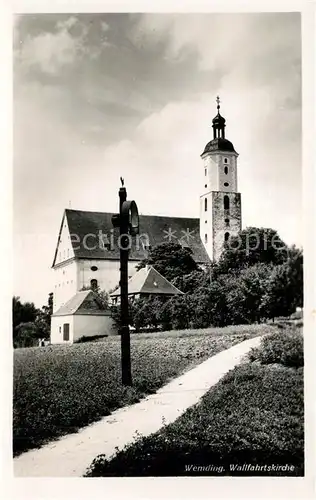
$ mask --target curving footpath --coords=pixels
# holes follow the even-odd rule
[[[116,446],[120,449],[136,440],[138,432],[145,437],[159,430],[164,424],[168,424],[174,421],[190,407],[198,402],[203,395],[228,371],[236,366],[248,352],[251,348],[259,345],[261,337],[255,337],[238,344],[213,356],[194,368],[169,383],[150,396],[133,405],[121,408],[101,420],[82,429],[78,433],[70,434],[48,444],[39,449],[27,451],[14,459],[14,473],[16,477],[82,477],[95,457],[100,454],[104,454],[109,457],[116,452]]]

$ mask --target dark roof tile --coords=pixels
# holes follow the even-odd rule
[[[113,213],[103,212],[94,212],[66,209],[65,211],[74,252],[76,258],[89,259],[100,259],[119,260],[119,248],[117,244],[119,233],[119,229],[113,229],[111,217],[112,218]],[[147,240],[151,248],[163,243],[168,242],[168,230],[172,236],[170,241],[175,242],[179,241],[184,246],[189,246],[192,250],[195,261],[199,263],[209,263],[209,258],[200,237],[199,230],[199,219],[193,218],[158,216],[146,215],[140,215],[140,234],[133,238],[132,247],[129,255],[130,260],[142,260],[146,255],[149,250],[143,247]],[[102,245],[102,238],[105,244],[109,244],[111,246]]]

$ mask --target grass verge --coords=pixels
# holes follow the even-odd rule
[[[200,403],[186,411],[178,420],[151,436],[141,438],[109,459],[101,455],[94,460],[87,474],[88,477],[114,476],[177,476],[200,475],[237,475],[300,476],[304,474],[304,435],[303,368],[300,362],[295,369],[292,362],[293,357],[289,356],[290,366],[285,366],[283,362],[277,362],[275,356],[272,363],[265,355],[276,345],[279,354],[279,333],[265,338],[253,358],[255,362],[245,363],[232,370],[202,398]],[[291,332],[283,332],[283,340],[289,351],[298,344],[298,338]]]
[[[133,335],[131,342],[133,381],[133,388],[122,387],[120,368],[120,338],[111,336],[102,342],[80,343],[69,346],[50,346],[42,348],[15,349],[14,354],[13,434],[13,443],[14,455],[43,444],[62,435],[72,432],[111,413],[114,409],[137,402],[143,396],[154,392],[170,380],[211,356],[244,340],[271,330],[270,326],[254,325],[211,330],[213,329],[179,332],[169,332],[154,334]]]

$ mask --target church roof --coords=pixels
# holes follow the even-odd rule
[[[153,266],[148,266],[143,268],[138,271],[129,279],[128,284],[128,295],[142,294],[163,295],[182,295],[183,293],[158,272]],[[116,297],[120,295],[120,287],[109,296]]]
[[[237,154],[232,143],[228,140],[223,138],[216,138],[207,143],[207,144],[201,156],[206,153],[209,152],[219,151],[228,152],[232,152]]]
[[[79,315],[108,315],[109,311],[105,308],[98,296],[91,290],[86,290],[77,292],[73,297],[56,311],[52,316]]]
[[[200,237],[200,222],[198,218],[173,217],[148,215],[139,215],[139,235],[133,238],[132,246],[129,257],[130,260],[141,260],[147,256],[148,251],[147,244],[152,248],[162,243],[170,242],[178,242],[184,246],[189,247],[193,252],[192,256],[197,263],[209,263],[209,258]],[[113,229],[112,220],[113,213],[105,212],[96,212],[66,209],[64,216],[67,220],[70,236],[75,258],[86,259],[94,259],[119,260],[120,255],[119,248],[117,244],[119,233],[118,228]],[[105,245],[99,244],[99,236],[101,230],[103,240]],[[57,244],[53,265],[55,265],[58,245]]]

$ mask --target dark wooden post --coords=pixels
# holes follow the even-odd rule
[[[119,191],[120,207],[120,294],[121,320],[120,324],[121,346],[121,358],[122,380],[123,385],[132,386],[131,364],[130,341],[129,321],[128,286],[128,267],[129,245],[129,222],[122,212],[122,207],[127,198],[126,187],[121,187]]]

